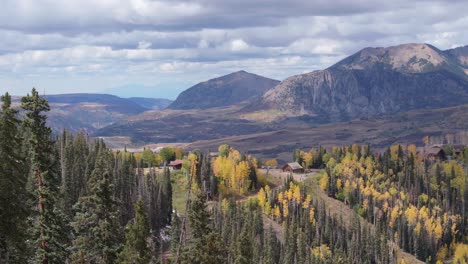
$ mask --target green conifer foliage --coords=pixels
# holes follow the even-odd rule
[[[24,121],[25,125],[30,131],[30,146],[32,179],[31,184],[34,197],[34,208],[36,212],[33,223],[35,240],[35,260],[44,264],[49,263],[64,263],[67,253],[66,249],[68,245],[64,216],[57,203],[59,197],[60,177],[59,173],[58,156],[51,137],[51,130],[46,124],[46,117],[45,112],[50,110],[48,103],[33,87],[32,94],[22,98],[22,107],[26,112]]]
[[[125,239],[125,243],[124,247],[122,251],[119,255],[119,263],[126,264],[146,264],[150,262],[151,256],[151,251],[148,245],[148,240],[150,237],[149,221],[146,213],[143,201],[139,200],[135,205],[135,218],[129,223],[127,227]]]
[[[18,127],[20,122],[17,118],[18,111],[11,107],[11,96],[7,93],[0,98],[3,103],[0,114],[0,263],[25,263],[25,242],[26,218],[29,212],[25,202],[28,198],[26,189],[27,175],[27,171],[24,166],[25,160],[21,152],[22,144],[22,140],[19,135],[19,131]]]

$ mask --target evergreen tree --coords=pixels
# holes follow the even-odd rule
[[[57,201],[59,197],[60,177],[58,171],[59,167],[58,162],[58,156],[54,148],[54,143],[51,139],[51,129],[45,125],[47,117],[44,113],[50,110],[48,102],[42,97],[38,93],[33,87],[31,95],[22,98],[22,107],[26,112],[24,121],[25,125],[30,131],[31,136],[29,144],[31,147],[31,167],[32,174],[31,185],[34,196],[35,209],[37,213],[34,217],[33,223],[34,231],[33,229],[34,238],[37,242],[35,248],[35,260],[44,264],[49,263],[64,263],[67,253],[68,236],[66,230],[63,213],[57,205]]]
[[[135,205],[135,217],[132,222],[128,224],[125,239],[125,243],[124,247],[122,251],[119,255],[119,263],[126,264],[145,264],[150,262],[151,256],[151,252],[148,246],[148,240],[150,236],[149,221],[145,211],[144,205],[142,200],[139,200]]]
[[[188,214],[190,229],[190,238],[187,245],[185,247],[182,256],[182,263],[201,264],[213,264],[222,263],[225,259],[222,241],[217,233],[211,229],[210,224],[209,214],[206,209],[206,199],[204,194],[200,190],[192,201]]]
[[[74,206],[76,213],[72,225],[76,233],[76,237],[73,243],[73,248],[74,252],[72,259],[74,263],[114,263],[120,249],[121,237],[121,227],[119,223],[118,206],[114,198],[113,186],[111,176],[111,164],[112,154],[107,151],[102,143],[96,160],[96,164],[88,183],[89,195],[80,198],[78,203]]]
[[[28,214],[27,204],[23,202],[28,198],[26,189],[27,175],[27,171],[24,166],[25,160],[21,152],[22,144],[22,140],[19,136],[18,126],[20,122],[17,118],[18,111],[11,107],[11,97],[7,92],[1,99],[3,103],[0,115],[0,263],[24,263],[26,247],[25,242],[26,218]]]
[[[253,263],[252,260],[253,258],[252,245],[247,228],[244,228],[238,239],[236,246],[236,253],[235,264],[249,264]]]

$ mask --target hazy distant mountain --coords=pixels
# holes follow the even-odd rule
[[[200,83],[188,89],[180,94],[177,98],[168,108],[173,109],[204,109],[214,107],[222,107],[236,104],[246,100],[261,96],[267,91],[279,83],[279,81],[257,75],[243,71],[239,71]]]
[[[465,71],[468,75],[468,70],[467,72],[468,66],[468,44],[467,46],[461,47],[456,48],[445,51],[448,54],[454,57],[457,62],[463,66],[466,70]]]
[[[147,109],[156,110],[161,110],[167,108],[173,101],[168,99],[158,98],[151,98],[137,97],[128,98],[128,99],[134,102]]]
[[[366,48],[351,56],[346,58],[327,69],[290,77],[265,94],[259,108],[270,109],[275,109],[291,115],[306,115],[327,117],[331,120],[344,120],[379,115],[424,108],[438,108],[468,103],[468,76],[462,64],[466,62],[466,48],[443,52],[430,45],[424,44],[406,44],[387,48]]]

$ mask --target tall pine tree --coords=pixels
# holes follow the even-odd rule
[[[78,202],[74,207],[76,213],[72,225],[76,233],[76,237],[73,243],[73,251],[72,261],[75,263],[115,263],[122,239],[122,232],[119,220],[117,203],[114,198],[113,186],[111,177],[112,159],[112,155],[105,147],[103,143],[101,143],[95,166],[88,183],[89,195],[80,198]]]
[[[32,180],[30,185],[34,196],[35,209],[37,213],[34,217],[33,225],[34,227],[33,234],[36,241],[35,250],[35,261],[45,264],[50,263],[64,263],[67,253],[67,245],[68,241],[66,231],[64,216],[57,203],[59,196],[60,178],[58,160],[58,154],[55,150],[54,143],[51,138],[51,130],[46,124],[46,117],[45,112],[50,110],[48,103],[33,87],[31,94],[21,99],[22,107],[26,111],[24,122],[26,127],[30,130],[30,145]]]
[[[148,246],[148,239],[150,238],[150,234],[149,221],[146,213],[144,204],[142,200],[139,200],[135,205],[135,218],[128,224],[125,239],[125,243],[124,247],[122,251],[119,255],[119,263],[124,264],[146,264],[150,262],[151,258],[151,252]]]
[[[26,186],[27,178],[27,171],[24,166],[25,161],[21,152],[22,140],[19,136],[19,132],[18,127],[20,122],[17,118],[18,111],[11,107],[11,97],[7,92],[1,99],[3,103],[0,114],[0,263],[25,263],[25,240],[26,220],[28,213],[28,209],[26,204],[27,196]]]

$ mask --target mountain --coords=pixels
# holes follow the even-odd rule
[[[464,59],[466,55],[466,47],[443,51],[427,44],[405,44],[386,48],[366,48],[326,69],[290,77],[268,90],[255,101],[246,100],[214,108],[208,103],[230,97],[231,93],[219,93],[214,100],[210,95],[217,93],[216,89],[205,96],[194,94],[188,98],[183,94],[167,109],[160,111],[148,111],[96,131],[95,136],[116,137],[127,137],[138,143],[192,143],[193,147],[211,149],[219,143],[231,143],[242,149],[254,151],[258,154],[273,156],[279,153],[288,153],[298,146],[350,144],[354,142],[382,147],[395,143],[417,142],[425,135],[442,135],[468,130],[466,111],[468,107],[468,76],[465,72]],[[217,83],[216,79],[193,86],[186,93],[207,93],[200,87],[210,87]],[[243,71],[217,79],[239,79],[233,76],[248,74]]]
[[[467,73],[468,75],[468,44],[467,46],[461,47],[456,48],[445,51],[448,55],[453,56],[454,59],[461,65],[465,68],[465,73]]]
[[[173,101],[168,99],[158,98],[152,98],[136,97],[132,97],[128,99],[147,109],[154,110],[161,110],[167,108]]]
[[[257,75],[243,71],[239,71],[227,75],[206,81],[193,86],[181,93],[173,103],[169,107],[169,109],[203,109],[215,107],[222,107],[236,104],[246,100],[262,96],[267,91],[279,83],[279,81]]]
[[[264,95],[261,103],[254,106],[260,109],[273,109],[295,116],[307,115],[327,118],[331,121],[347,120],[424,108],[438,108],[464,104],[468,102],[468,77],[463,65],[465,61],[466,49],[443,52],[428,44],[406,44],[387,48],[366,48],[326,69],[290,77],[285,80]]]
[[[75,132],[82,130],[92,133],[101,128],[105,127],[134,115],[142,113],[151,109],[150,107],[162,107],[168,104],[165,99],[137,98],[127,99],[118,97],[113,95],[103,94],[59,94],[57,95],[46,95],[45,97],[49,102],[51,110],[48,114],[48,124],[52,127],[55,132],[60,131],[65,128],[70,131]],[[14,97],[13,100],[16,106],[19,106],[20,97]]]

